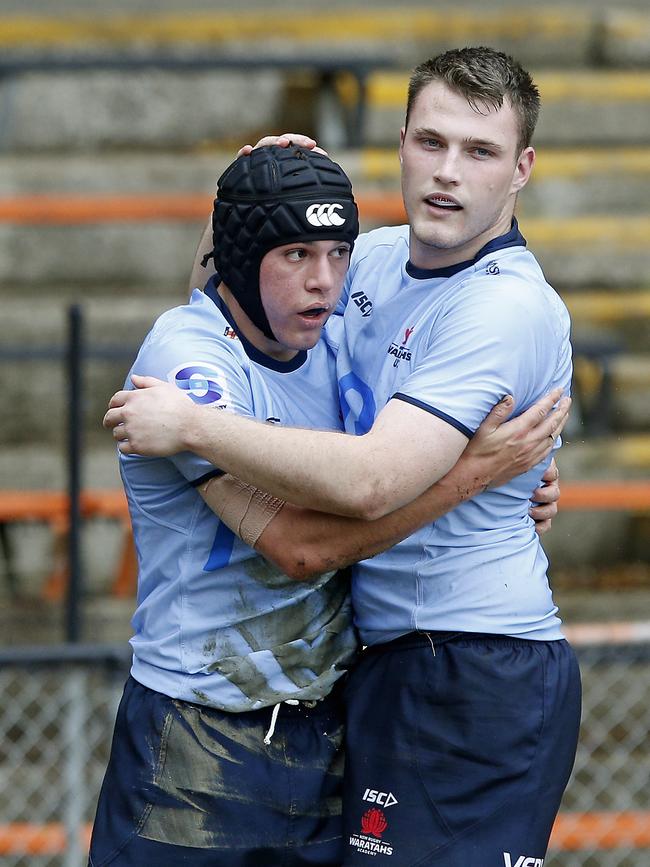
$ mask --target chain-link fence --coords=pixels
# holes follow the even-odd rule
[[[81,867],[87,863],[89,828],[107,761],[115,714],[128,669],[129,647],[68,646],[6,651],[0,654],[0,862],[5,867]]]
[[[4,867],[81,867],[85,865],[89,831],[108,754],[115,712],[128,668],[127,647],[62,647],[0,653],[0,864]],[[556,828],[546,867],[648,867],[650,859],[650,644],[629,644],[620,646],[603,645],[578,648],[584,687],[583,727],[575,769]]]
[[[545,862],[547,867],[647,867],[650,861],[650,645],[646,644],[596,646],[578,648],[583,684],[583,713],[580,742],[572,779],[565,796],[554,839],[558,846]]]

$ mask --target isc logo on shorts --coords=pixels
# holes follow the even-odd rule
[[[392,793],[387,793],[367,788],[364,793],[362,800],[377,804],[386,808],[398,803],[398,801]]]

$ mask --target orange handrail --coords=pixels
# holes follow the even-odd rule
[[[561,498],[559,504],[561,510],[617,510],[642,511],[650,509],[650,479],[637,481],[631,480],[572,481],[561,482]],[[49,520],[67,514],[68,496],[64,491],[40,490],[0,490],[0,522],[6,521]],[[103,517],[128,520],[128,508],[124,491],[117,489],[85,489],[81,494],[81,512],[84,517]]]
[[[202,193],[182,193],[157,194],[99,194],[93,195],[37,194],[0,198],[0,222],[28,225],[77,225],[116,222],[138,222],[159,220],[189,222],[206,222],[212,210],[213,197]],[[366,193],[356,197],[362,219],[399,223],[406,218],[400,193]]]
[[[54,490],[0,490],[0,522],[39,520],[49,520],[68,516],[69,498],[67,492]],[[80,493],[80,508],[82,517],[95,517],[95,516],[119,519],[129,519],[128,506],[123,489],[86,489]]]
[[[32,822],[14,822],[0,826],[0,855],[54,855],[64,853],[68,847],[67,836],[67,831],[63,823],[53,822],[40,823]],[[90,824],[84,824],[80,829],[80,843],[88,850],[90,841],[91,828]]]
[[[605,480],[599,481],[568,481],[561,484],[561,497],[559,503],[560,510],[587,510],[644,511],[650,509],[650,479],[639,481],[628,480],[624,481]]]
[[[69,568],[65,548],[65,542],[69,528],[69,495],[62,491],[38,490],[21,491],[13,490],[0,490],[0,523],[43,521],[50,525],[54,540],[53,568],[44,583],[42,594],[48,599],[57,600],[62,597],[69,577]],[[80,514],[83,519],[102,518],[119,521],[122,526],[123,544],[113,581],[112,593],[119,597],[131,596],[136,585],[137,563],[131,528],[127,501],[123,489],[87,489],[80,493]]]
[[[69,496],[63,491],[34,490],[28,491],[0,490],[0,523],[35,521],[46,521],[51,525],[55,540],[55,564],[52,572],[45,582],[43,593],[48,599],[59,599],[63,594],[67,579],[67,564],[63,549],[63,542],[68,529]],[[579,510],[650,511],[650,481],[568,481],[561,484],[560,511]],[[128,507],[123,489],[85,489],[80,496],[80,511],[83,519],[102,518],[119,521],[122,526],[124,540],[112,588],[114,594],[125,598],[134,592],[137,569],[137,560],[131,531]]]
[[[550,842],[550,848],[563,851],[574,851],[587,849],[606,850],[621,848],[650,848],[650,811],[635,811],[609,812],[601,811],[578,813],[560,813],[556,820]]]
[[[548,849],[555,851],[607,850],[622,848],[650,848],[650,811],[621,811],[615,812],[595,811],[579,813],[560,813],[556,819]],[[55,822],[43,823],[14,822],[0,826],[0,856],[15,855],[52,855],[64,852],[67,846],[67,834],[64,824]],[[91,826],[85,823],[80,829],[80,840],[83,846],[89,846]]]

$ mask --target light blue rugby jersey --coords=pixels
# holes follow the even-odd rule
[[[131,513],[139,565],[137,607],[132,621],[133,675],[143,685],[173,697],[236,712],[268,706],[288,698],[315,700],[326,696],[349,662],[357,646],[351,620],[348,580],[330,573],[312,582],[294,582],[237,538],[205,504],[194,485],[216,472],[214,467],[189,452],[170,459],[120,455],[121,471]],[[323,339],[310,353],[301,352],[289,363],[273,361],[236,335],[230,315],[210,283],[205,294],[195,289],[189,304],[163,313],[145,340],[131,371],[175,382],[199,404],[288,425],[341,429],[334,360]]]
[[[507,393],[515,395],[517,415],[556,385],[569,393],[571,376],[570,321],[564,304],[547,282],[514,222],[510,232],[486,245],[473,261],[450,269],[423,272],[408,263],[408,226],[378,229],[357,239],[344,296],[344,315],[330,325],[329,340],[338,351],[337,364],[341,405],[348,432],[365,433],[382,407],[395,396],[436,415],[471,437],[491,407]],[[504,486],[482,493],[384,553],[357,565],[353,572],[353,606],[362,641],[367,644],[386,641],[413,630],[455,630],[503,634],[547,641],[563,637],[546,574],[548,563],[528,512],[530,497],[550,459]]]

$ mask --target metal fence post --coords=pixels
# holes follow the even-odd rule
[[[66,708],[63,731],[64,781],[64,823],[66,831],[66,848],[63,860],[63,867],[83,867],[87,859],[87,855],[82,844],[82,835],[86,802],[86,794],[84,782],[84,773],[89,752],[85,730],[87,711],[84,683],[88,675],[75,666],[65,678]]]
[[[66,641],[79,642],[81,632],[80,613],[80,598],[82,593],[81,556],[81,520],[80,509],[82,446],[82,402],[83,398],[82,379],[83,355],[82,311],[79,305],[73,305],[69,308],[67,360],[68,398],[68,414],[67,418],[69,514],[69,528],[68,549],[69,575],[66,605]]]

